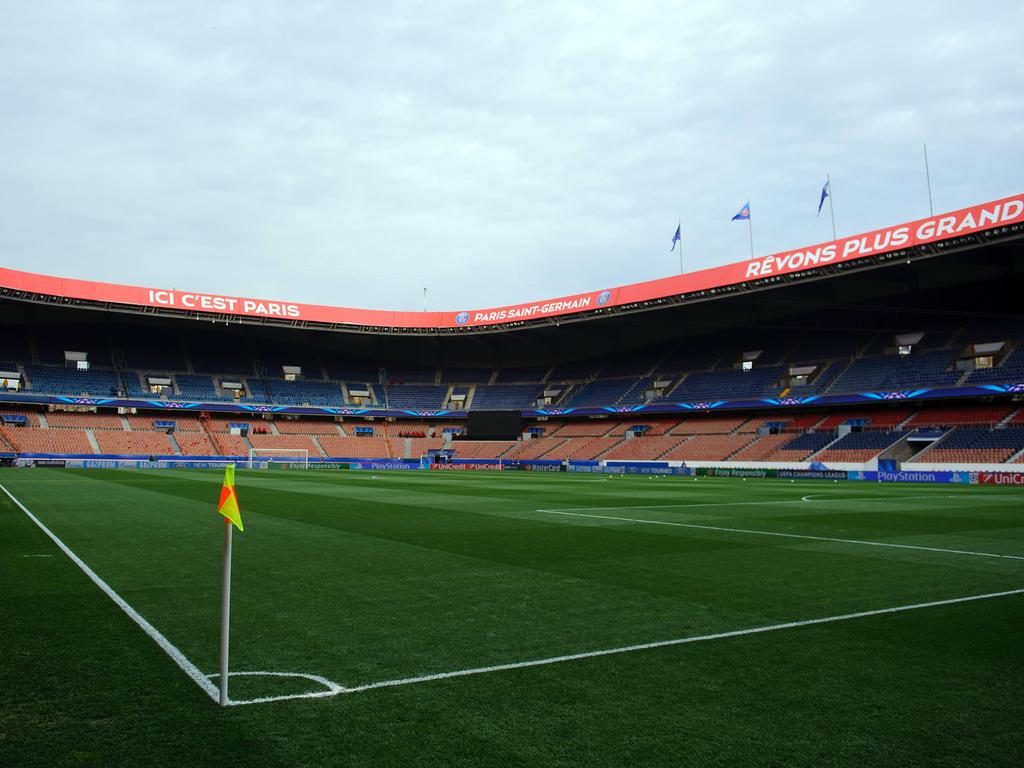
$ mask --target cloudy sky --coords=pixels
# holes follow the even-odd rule
[[[426,286],[430,309],[460,309],[514,303],[649,279],[679,271],[670,236],[681,218],[686,270],[747,258],[747,225],[729,219],[750,197],[755,250],[760,255],[831,238],[828,216],[814,217],[820,188],[830,172],[840,236],[928,215],[922,143],[928,144],[936,212],[1024,191],[1023,5],[1018,2],[718,2],[635,0],[341,3],[264,0],[225,2],[121,0],[62,2],[8,0],[0,27],[0,266],[98,280],[349,306],[418,310]]]

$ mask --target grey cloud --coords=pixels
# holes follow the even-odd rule
[[[0,245],[5,266],[76,277],[378,308],[418,309],[422,286],[430,287],[432,308],[458,309],[510,303],[659,277],[679,269],[668,249],[677,218],[682,218],[687,270],[747,257],[747,228],[729,219],[745,198],[753,201],[755,246],[762,254],[829,238],[831,225],[813,214],[825,172],[832,173],[840,231],[862,231],[928,213],[920,144],[929,141],[937,210],[1020,192],[1022,107],[1019,92],[1021,7],[1013,3],[774,3],[564,2],[302,4],[266,1],[257,3],[123,2],[9,4],[0,38],[0,96],[6,106],[0,139],[8,160],[0,170]]]

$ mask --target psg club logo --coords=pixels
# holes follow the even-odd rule
[[[611,296],[610,291],[606,290],[598,294],[597,301],[598,305],[602,306],[606,304],[610,300]]]
[[[458,314],[455,319],[456,325],[464,325],[468,322],[470,317],[468,312],[463,311]]]

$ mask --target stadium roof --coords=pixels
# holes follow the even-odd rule
[[[310,305],[284,301],[111,284],[42,275],[0,268],[0,298],[42,304],[169,317],[208,319],[237,323],[381,334],[414,335],[480,334],[534,326],[547,326],[706,301],[743,293],[897,264],[913,262],[998,241],[1019,238],[1024,232],[1024,194],[873,231],[741,262],[660,279],[529,303],[491,308],[442,312],[405,312]]]

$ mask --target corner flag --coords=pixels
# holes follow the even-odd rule
[[[235,486],[235,464],[227,464],[217,510],[224,518],[224,543],[221,618],[219,690],[219,702],[222,707],[230,704],[228,693],[229,671],[229,639],[232,544],[233,525],[242,531],[243,527]]]
[[[218,513],[237,527],[240,531],[244,530],[241,518],[234,481],[235,465],[230,463],[225,469],[225,474],[218,507]]]

